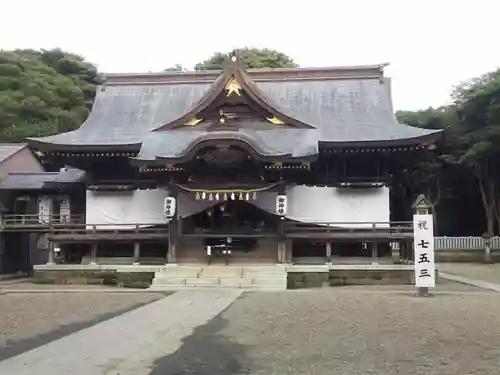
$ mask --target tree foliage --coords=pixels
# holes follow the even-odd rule
[[[88,115],[95,92],[98,77],[96,68],[79,56],[56,49],[39,51],[31,50],[0,51],[0,141],[20,141],[30,136],[42,136],[71,130],[80,125]]]
[[[239,48],[226,53],[217,52],[209,58],[195,65],[195,70],[199,71],[204,70],[219,70],[223,69],[226,63],[229,62],[232,56],[237,56],[244,68],[284,68],[299,67],[290,57],[283,53],[272,49],[244,48]]]
[[[175,65],[168,68],[164,69],[165,72],[181,72],[185,71],[184,67],[180,64],[175,64]]]
[[[455,88],[453,94],[453,104],[446,107],[413,112],[400,112],[396,114],[401,122],[425,128],[445,128],[445,139],[437,145],[435,152],[427,155],[423,162],[411,171],[413,174],[408,183],[414,189],[431,197],[440,197],[435,203],[441,208],[441,213],[438,217],[443,218],[449,223],[453,234],[479,235],[484,231],[491,235],[500,234],[500,172],[497,167],[500,162],[500,69],[462,83]],[[447,192],[446,199],[443,200],[443,192]],[[437,179],[441,184],[434,184]]]

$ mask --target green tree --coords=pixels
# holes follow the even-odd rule
[[[424,193],[438,206],[438,216],[441,223],[443,218],[455,229],[450,233],[456,234],[479,235],[478,231],[486,231],[489,235],[500,234],[500,172],[497,166],[500,162],[500,70],[467,81],[456,87],[453,94],[453,104],[446,107],[413,112],[398,112],[397,115],[400,122],[425,128],[445,128],[445,136],[433,152],[426,152],[420,163],[407,172],[403,187],[413,194]]]
[[[433,206],[435,213],[442,210],[439,209],[443,199],[449,199],[453,194],[453,190],[449,183],[449,177],[453,172],[450,162],[450,158],[453,153],[454,142],[440,141],[432,149],[423,151],[419,156],[419,161],[410,168],[401,171],[401,186],[397,186],[406,196],[406,205],[410,205],[419,194],[424,194],[429,200]],[[429,108],[425,110],[415,111],[398,111],[396,114],[398,121],[405,124],[426,129],[441,129],[451,136],[449,124],[454,120],[454,115],[449,107],[440,107],[438,108]],[[440,232],[445,231],[447,220],[445,219],[439,222],[445,224],[438,227]]]
[[[95,93],[95,88],[98,82],[98,77],[96,68],[79,56],[56,49],[39,51],[31,50],[0,51],[0,141],[21,141],[30,136],[42,136],[72,130],[79,126],[86,118],[90,110]]]
[[[457,139],[458,155],[458,163],[474,173],[480,193],[487,225],[487,233],[491,235],[500,233],[500,172],[497,167],[500,160],[500,69],[463,83],[455,88],[453,95],[457,116],[459,121],[455,129],[459,135]]]
[[[225,64],[229,61],[232,56],[238,56],[243,67],[246,68],[276,68],[299,67],[290,57],[283,53],[270,49],[247,48],[249,47],[234,50],[226,53],[218,52],[214,54],[209,58],[195,65],[195,70],[199,71],[206,70],[220,70],[224,68]]]
[[[185,71],[184,67],[180,64],[175,64],[174,66],[164,69],[164,71],[169,72],[181,72]]]

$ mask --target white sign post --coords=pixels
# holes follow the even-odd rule
[[[418,294],[422,296],[428,295],[428,288],[434,288],[436,283],[435,276],[435,264],[434,241],[434,231],[433,214],[415,214],[413,218],[414,236],[414,253],[415,275],[415,284],[418,289]]]

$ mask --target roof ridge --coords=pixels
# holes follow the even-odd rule
[[[305,80],[326,79],[350,79],[379,78],[383,77],[384,68],[390,64],[384,63],[382,64],[350,66],[315,67],[303,68],[277,68],[241,69],[254,81]],[[225,70],[170,72],[128,73],[102,73],[102,82],[103,86],[112,85],[122,85],[170,83],[205,83],[215,81]]]

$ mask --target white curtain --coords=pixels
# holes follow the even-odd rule
[[[288,200],[287,217],[293,220],[309,223],[339,223],[335,226],[344,227],[371,227],[372,223],[385,223],[377,225],[381,227],[389,225],[390,213],[389,188],[384,187],[361,189],[326,187],[295,186],[288,189],[287,194]]]
[[[306,223],[330,223],[346,227],[368,227],[375,223],[384,223],[387,227],[390,220],[389,188],[385,187],[362,189],[357,189],[326,187],[292,186],[287,189],[288,204],[287,211],[287,218]],[[100,229],[118,229],[134,228],[133,224],[156,225],[165,223],[164,210],[164,200],[169,194],[167,190],[160,189],[123,192],[99,192],[87,191],[86,224],[95,225]],[[195,200],[185,193],[179,193],[177,207],[177,215],[182,218],[189,217],[215,205],[218,201]],[[259,192],[256,200],[248,201],[261,209],[274,214],[276,207],[276,192]]]
[[[389,188],[383,187],[360,189],[325,187],[289,186],[286,192],[288,205],[286,218],[306,223],[334,223],[340,227],[369,227],[374,223],[385,223],[376,225],[381,227],[388,226],[390,219],[390,211]],[[257,200],[249,202],[261,209],[272,213],[276,213],[276,192],[263,192],[257,194]]]
[[[161,224],[165,224],[164,205],[164,200],[170,193],[164,189],[152,189],[150,190],[141,190],[122,192],[101,192],[87,191],[86,198],[86,225],[97,225],[97,229],[127,229],[135,227],[135,224],[144,224],[140,226],[148,226]],[[216,204],[216,201],[194,200],[184,193],[179,193],[177,204],[177,215],[182,218],[196,214]]]
[[[87,191],[86,198],[86,225],[97,225],[97,229],[125,229],[134,228],[135,224],[152,225],[165,224],[164,207],[164,200],[168,195],[168,191],[163,189],[153,189],[149,190],[141,190],[122,192],[101,192]]]

